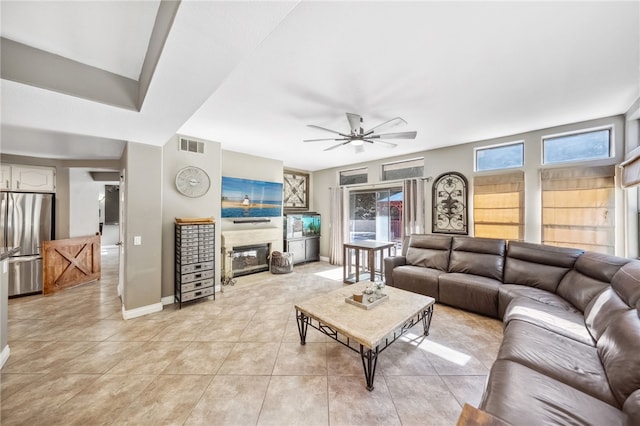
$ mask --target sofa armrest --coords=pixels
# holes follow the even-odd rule
[[[391,257],[387,257],[383,259],[384,264],[384,268],[385,284],[393,286],[392,272],[395,267],[405,265],[406,263],[406,256],[393,256]]]

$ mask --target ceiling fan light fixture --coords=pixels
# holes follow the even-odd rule
[[[362,146],[364,142],[362,140],[358,139],[355,139],[351,141],[351,144],[354,146]]]

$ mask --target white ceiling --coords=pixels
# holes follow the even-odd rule
[[[221,142],[223,149],[283,160],[287,167],[314,170],[501,136],[625,112],[640,95],[640,6],[636,2],[243,2],[182,1],[139,113],[2,79],[2,153],[21,147],[19,129],[40,135],[41,146],[34,142],[32,155],[75,154],[78,145],[64,143],[59,136],[69,134],[89,151],[123,140],[162,146],[174,133]],[[2,2],[2,36],[137,80],[159,2],[48,2],[41,10],[39,2]],[[396,149],[367,145],[365,153],[356,155],[350,147],[323,152],[332,142],[301,143],[305,140],[332,136],[305,126],[310,123],[341,131],[349,129],[344,112],[361,113],[367,128],[399,115],[409,123],[393,131],[418,130],[416,140],[400,140]],[[82,25],[94,13],[105,17],[105,24]]]

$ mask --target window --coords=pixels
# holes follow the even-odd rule
[[[473,181],[474,201],[473,213],[474,219],[474,236],[478,237],[497,238],[512,240],[524,240],[524,172],[519,172],[481,176],[476,176]]]
[[[603,129],[592,131],[554,137],[543,138],[543,164],[550,164],[574,161],[584,160],[605,159],[611,157],[611,129]]]
[[[577,248],[609,254],[614,254],[615,246],[615,189],[614,184],[615,166],[562,169],[548,169],[541,172],[542,192],[542,240],[544,244]]]
[[[524,142],[519,142],[510,144],[475,149],[475,171],[483,171],[522,167],[524,166]]]
[[[382,165],[382,180],[395,180],[419,177],[423,177],[424,173],[424,158],[415,159],[385,164]]]
[[[388,189],[351,191],[350,196],[349,220],[350,241],[373,240],[401,242],[402,238],[403,193],[401,188],[392,188]]]
[[[346,185],[366,183],[368,182],[368,168],[364,167],[364,168],[353,169],[339,172],[339,179],[340,185]]]

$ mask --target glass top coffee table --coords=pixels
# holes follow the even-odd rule
[[[302,346],[306,343],[307,328],[310,326],[351,349],[361,354],[367,389],[372,392],[378,354],[385,349],[415,325],[422,321],[425,336],[428,335],[435,300],[430,297],[391,287],[385,287],[382,292],[388,295],[388,299],[369,310],[345,302],[345,298],[362,292],[369,283],[363,282],[338,289],[295,305],[298,328]]]

